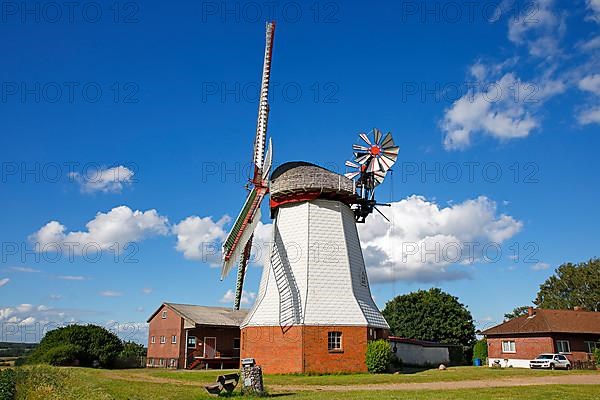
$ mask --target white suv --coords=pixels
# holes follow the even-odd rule
[[[567,357],[561,354],[550,354],[541,354],[533,360],[531,360],[529,364],[532,369],[540,368],[553,370],[556,369],[562,369],[571,370],[571,364]]]

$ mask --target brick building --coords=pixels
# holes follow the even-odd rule
[[[528,314],[505,322],[481,333],[487,337],[489,365],[499,361],[502,367],[518,367],[529,368],[529,361],[542,353],[563,353],[572,361],[589,361],[593,350],[600,345],[600,312],[590,312],[577,309],[573,310],[555,310],[530,308]]]
[[[247,310],[233,310],[228,308],[169,303],[164,303],[148,318],[149,328],[147,363],[147,367],[176,368],[235,368],[239,367],[240,347],[240,324],[247,314]]]

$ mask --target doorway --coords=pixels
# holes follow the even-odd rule
[[[203,357],[206,358],[215,358],[216,352],[216,337],[204,337],[204,353]]]

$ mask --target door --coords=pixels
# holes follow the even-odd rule
[[[216,352],[216,337],[204,337],[204,358],[215,358]]]

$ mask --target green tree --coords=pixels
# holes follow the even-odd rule
[[[528,314],[528,312],[529,306],[522,306],[514,308],[512,312],[504,314],[504,319],[507,320],[511,320]]]
[[[555,274],[548,278],[541,286],[534,303],[540,308],[557,309],[571,309],[578,306],[591,311],[600,311],[600,258],[595,258],[586,262],[582,262],[577,264],[567,263],[561,265],[555,270]]]
[[[46,363],[63,365],[76,362],[82,366],[92,366],[95,361],[99,362],[100,366],[105,367],[110,367],[123,348],[123,343],[115,334],[102,327],[95,325],[78,325],[74,324],[49,331],[40,342],[39,346],[35,349],[30,358],[30,362],[35,363]]]
[[[140,344],[136,343],[132,341],[127,341],[123,343],[123,348],[119,356],[123,358],[137,358],[145,356],[147,352],[144,346]]]
[[[387,302],[383,314],[390,325],[393,335],[415,339],[467,346],[472,346],[475,341],[475,328],[472,316],[466,307],[459,302],[457,298],[437,288],[432,288],[426,291],[422,290],[397,297]]]

